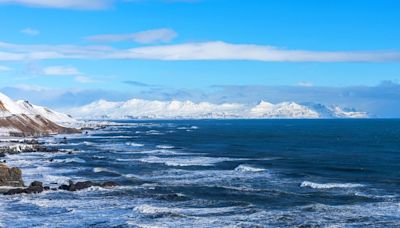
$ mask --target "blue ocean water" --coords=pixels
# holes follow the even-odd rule
[[[6,156],[8,164],[22,168],[25,181],[39,180],[54,187],[69,180],[117,181],[121,186],[113,189],[92,188],[74,193],[61,191],[30,195],[0,196],[0,227],[213,227],[327,226],[350,227],[370,226],[379,227],[400,227],[400,120],[206,120],[166,121],[120,121],[120,126],[109,126],[104,129],[79,135],[68,135],[68,144],[59,144],[62,136],[44,139],[48,145],[67,150],[74,150],[73,154],[61,153],[32,153]]]

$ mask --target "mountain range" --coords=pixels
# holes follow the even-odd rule
[[[71,112],[75,115],[85,119],[155,119],[222,119],[233,118],[256,119],[269,119],[273,118],[296,119],[309,118],[307,119],[328,118],[367,118],[369,114],[351,109],[345,109],[338,106],[327,106],[322,104],[310,103],[299,104],[294,102],[285,102],[274,104],[264,101],[259,102],[258,104],[252,105],[236,103],[231,103],[215,104],[207,102],[196,103],[189,101],[156,101],[137,99],[132,99],[124,102],[113,102],[102,100],[97,101],[81,107],[73,109]]]

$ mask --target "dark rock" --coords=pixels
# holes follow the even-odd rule
[[[22,178],[22,173],[20,169],[18,168],[9,168],[5,165],[4,164],[0,164],[0,186],[6,186],[19,187],[23,187],[24,185]]]
[[[104,188],[109,188],[113,187],[118,186],[118,184],[112,181],[109,181],[105,182],[99,185]]]
[[[36,193],[40,193],[44,191],[44,188],[42,187],[37,186],[33,187],[29,187],[25,189],[25,193],[30,194]]]
[[[4,152],[0,152],[0,157],[5,157],[6,156]]]
[[[11,189],[4,193],[4,195],[12,195],[25,193],[25,189],[21,188],[17,188],[15,189]]]
[[[183,201],[190,200],[190,198],[184,195],[179,194],[175,193],[171,193],[173,194],[158,195],[156,198],[160,200],[173,201]]]
[[[63,185],[59,186],[60,191],[61,190],[72,191],[77,191],[89,188],[93,186],[98,186],[106,188],[110,188],[113,187],[118,186],[118,184],[114,182],[110,181],[102,183],[96,183],[91,181],[77,182],[75,183],[71,181],[70,180],[68,185]]]
[[[43,187],[43,183],[38,181],[33,181],[30,185],[29,187]]]
[[[36,193],[40,193],[44,191],[43,184],[44,183],[37,181],[35,181],[31,183],[29,187],[25,189],[25,193],[29,194]]]
[[[74,186],[73,190],[71,191],[75,191],[82,190],[88,188],[89,188],[96,185],[96,184],[90,181],[87,181],[83,182],[77,182]]]
[[[60,190],[64,190],[69,191],[69,187],[71,186],[67,185],[63,184],[64,185],[60,185],[58,189]]]

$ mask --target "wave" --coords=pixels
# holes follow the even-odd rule
[[[127,142],[126,145],[134,147],[142,147],[145,145],[143,144],[135,143],[131,142]]]
[[[172,149],[176,147],[169,145],[168,145],[157,145],[156,148],[159,149]]]
[[[251,166],[240,164],[242,165],[237,166],[234,170],[236,171],[245,172],[261,172],[266,171],[266,169],[253,167]]]
[[[189,166],[214,166],[216,163],[228,161],[233,161],[242,160],[240,159],[236,159],[221,157],[195,157],[191,156],[169,157],[162,157],[150,156],[145,158],[139,159],[138,160],[145,163],[149,163],[164,164],[168,166],[182,166],[180,167]]]
[[[116,174],[120,175],[118,172],[111,170],[107,168],[98,167],[94,167],[96,168],[93,168],[93,172],[98,173],[104,172]]]
[[[324,183],[324,184],[307,181],[303,181],[300,185],[300,187],[306,187],[316,189],[323,189],[342,188],[355,188],[361,187],[365,186],[361,184],[347,183]]]
[[[54,159],[53,163],[54,162],[59,163],[74,163],[72,162],[79,163],[86,163],[86,161],[80,158],[68,158],[66,159]]]

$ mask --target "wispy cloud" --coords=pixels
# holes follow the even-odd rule
[[[12,68],[5,66],[1,66],[0,64],[0,72],[7,72],[12,70]]]
[[[79,83],[84,83],[86,84],[91,83],[98,83],[102,81],[98,80],[97,80],[85,75],[86,74],[81,73],[77,68],[68,66],[50,66],[42,69],[41,74],[48,76],[73,76],[75,81]]]
[[[20,32],[27,35],[32,36],[36,36],[40,34],[40,31],[36,29],[28,28],[24,28],[26,29],[22,29]]]
[[[312,87],[313,85],[313,83],[304,81],[302,82],[297,83],[297,86],[306,87]]]
[[[126,41],[139,43],[146,44],[163,42],[164,43],[169,42],[175,38],[176,36],[177,38],[177,33],[173,30],[165,28],[149,30],[130,34],[104,34],[92,36],[86,38],[87,40],[97,42],[115,42]]]
[[[44,75],[53,76],[64,76],[77,75],[81,74],[78,69],[74,68],[75,67],[57,66],[51,66],[43,69],[43,73]]]
[[[149,84],[137,81],[127,80],[129,81],[123,81],[123,83],[134,86],[141,87],[155,87],[156,85]]]
[[[101,82],[101,81],[93,79],[89,77],[85,76],[77,76],[75,77],[75,81],[76,81],[80,83],[97,83]]]
[[[322,51],[292,50],[284,49],[271,46],[244,44],[233,44],[222,42],[187,43],[172,45],[167,45],[149,46],[126,49],[119,49],[108,46],[88,46],[66,45],[22,45],[0,42],[0,61],[42,60],[45,59],[136,59],[151,60],[174,61],[206,61],[210,60],[223,61],[231,60],[242,61],[286,62],[381,62],[400,61],[400,52],[396,51]]]
[[[129,3],[148,2],[152,1],[156,2],[177,3],[179,2],[184,3],[190,3],[197,2],[200,0],[0,0],[0,4],[7,4],[20,5],[29,7],[46,8],[64,9],[83,10],[98,10],[111,8],[113,6],[118,2],[125,3]]]
[[[0,4],[15,4],[27,6],[32,7],[48,8],[69,9],[75,9],[94,10],[107,8],[111,6],[114,1],[112,0],[0,0]]]

